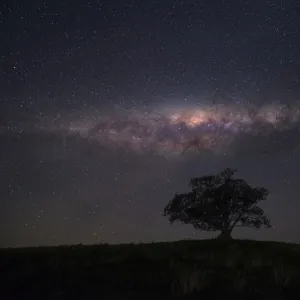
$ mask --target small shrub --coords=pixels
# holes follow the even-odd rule
[[[194,269],[192,270],[187,270],[181,274],[178,279],[173,282],[171,289],[172,289],[172,293],[175,294],[180,293],[178,294],[186,295],[201,291],[208,287],[211,283],[211,270],[207,269]]]
[[[291,272],[282,266],[275,266],[273,269],[273,278],[276,285],[277,286],[281,288],[284,288],[288,286],[292,278],[292,272]]]
[[[236,263],[236,262],[233,258],[229,258],[229,259],[225,261],[225,266],[231,268],[235,267]]]
[[[237,271],[235,278],[233,280],[233,284],[234,290],[240,293],[246,292],[244,291],[246,290],[248,283],[247,285],[247,280],[245,275],[244,273],[239,271],[238,273]]]

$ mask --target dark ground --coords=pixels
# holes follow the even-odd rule
[[[214,240],[182,241],[170,243],[112,245],[42,247],[36,248],[0,249],[0,265],[2,292],[1,299],[144,299],[254,299],[299,299],[300,283],[300,245],[278,243],[274,242],[239,241],[225,242]]]

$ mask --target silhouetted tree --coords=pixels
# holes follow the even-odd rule
[[[234,178],[235,170],[228,168],[216,175],[205,176],[198,178],[192,178],[190,182],[191,192],[182,194],[175,194],[174,197],[164,209],[164,216],[168,216],[170,223],[177,221],[187,224],[192,224],[196,230],[215,231],[220,231],[219,239],[231,239],[231,234],[233,229],[238,226],[257,228],[264,226],[271,227],[270,221],[266,216],[263,210],[257,206],[257,203],[267,198],[268,194],[268,190],[262,187],[251,187],[245,180]]]

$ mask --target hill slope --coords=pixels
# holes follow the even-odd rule
[[[297,291],[300,281],[300,245],[271,242],[262,242],[237,240],[227,243],[214,240],[205,240],[201,241],[181,241],[168,243],[109,245],[44,247],[30,248],[0,249],[0,269],[2,276],[4,299],[154,299],[171,299],[176,298],[201,299],[228,299],[245,299],[249,296],[264,299],[298,299]]]

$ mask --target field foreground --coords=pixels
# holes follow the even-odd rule
[[[32,248],[0,249],[0,269],[2,280],[1,299],[112,299],[219,299],[252,299],[255,295],[256,299],[300,299],[300,245],[271,242],[263,242],[236,240],[229,242],[223,242],[215,240],[205,240],[201,241],[183,241],[167,243],[110,245],[42,247]]]

